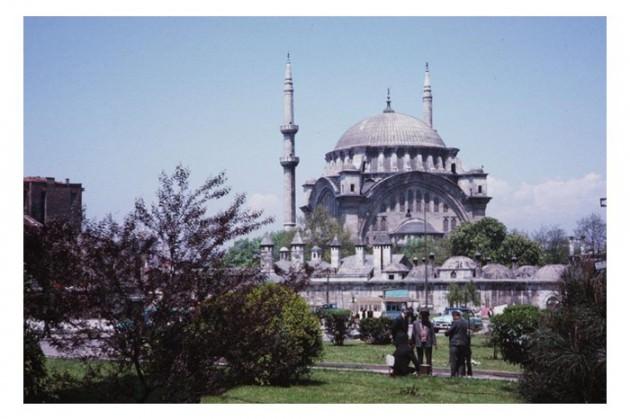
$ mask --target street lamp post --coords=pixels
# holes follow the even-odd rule
[[[423,207],[424,231],[424,245],[425,254],[423,259],[425,262],[425,269],[424,286],[425,304],[425,308],[429,307],[428,306],[428,266],[426,262],[428,255],[427,226],[427,203],[425,199]]]

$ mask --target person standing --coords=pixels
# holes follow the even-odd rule
[[[426,360],[426,364],[432,367],[432,351],[434,346],[437,350],[437,339],[436,337],[433,323],[429,320],[429,310],[425,308],[420,310],[420,318],[413,323],[412,339],[415,345],[418,359],[420,364],[423,364],[423,359]]]
[[[392,340],[393,342],[397,342],[397,338],[402,339],[403,334],[408,343],[409,338],[408,333],[409,324],[407,318],[406,311],[404,308],[394,320],[392,324],[391,330]]]
[[[461,316],[460,311],[452,311],[453,321],[450,328],[444,333],[450,338],[449,351],[451,363],[451,377],[464,375],[464,366],[466,351],[468,344],[468,324]]]

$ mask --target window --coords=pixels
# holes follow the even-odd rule
[[[443,206],[443,212],[446,213],[447,213],[449,209],[447,205],[445,203]]]
[[[457,219],[455,218],[454,217],[451,221],[451,230],[455,229],[457,226]]]
[[[456,173],[456,165],[457,164],[453,163],[451,165],[451,171],[452,173]]]
[[[443,231],[444,233],[448,232],[448,228],[449,224],[448,222],[448,218],[445,218],[443,221]]]
[[[393,280],[394,278],[394,274],[389,274],[388,277],[388,279]]]
[[[478,193],[482,193],[483,192],[482,185],[479,185],[478,188]]]
[[[353,192],[355,191],[355,186],[354,184],[350,184],[350,191]]]
[[[450,277],[454,279],[455,278],[457,277],[456,271],[451,271],[450,276]]]
[[[438,198],[435,198],[434,203],[434,212],[439,212],[439,206],[440,202]]]

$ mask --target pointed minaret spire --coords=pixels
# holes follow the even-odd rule
[[[299,158],[295,157],[295,135],[299,128],[295,123],[294,118],[294,107],[292,71],[289,52],[287,54],[287,60],[285,68],[284,83],[284,108],[283,125],[281,125],[280,130],[284,138],[283,155],[280,160],[284,175],[283,207],[284,229],[290,230],[296,227],[296,205],[295,176],[295,169],[299,162]]]
[[[426,124],[432,127],[432,97],[430,77],[429,68],[429,63],[426,61],[425,66],[424,82],[423,95],[423,119]]]
[[[387,94],[386,107],[383,112],[386,113],[393,113],[394,111],[391,107],[390,89],[388,87],[387,89]]]

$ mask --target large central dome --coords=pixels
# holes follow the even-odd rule
[[[445,144],[436,131],[420,120],[408,115],[390,111],[362,120],[347,130],[339,140],[335,148],[337,150],[363,146],[378,147],[407,146],[445,147]]]

